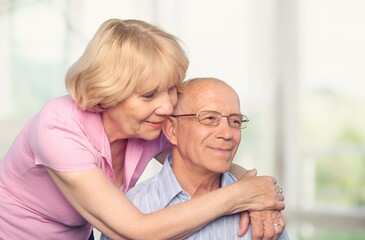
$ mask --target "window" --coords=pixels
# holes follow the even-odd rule
[[[250,119],[247,129],[242,130],[243,139],[235,161],[248,168],[256,167],[260,174],[275,175],[283,187],[287,206],[285,212],[290,239],[344,239],[365,240],[365,107],[365,67],[365,30],[364,0],[329,0],[233,1],[189,0],[180,1],[162,0],[112,0],[107,3],[97,1],[25,0],[14,1],[0,1],[0,78],[1,82],[0,99],[3,104],[0,110],[0,153],[4,154],[23,123],[51,98],[65,94],[64,79],[67,68],[81,54],[90,38],[102,21],[108,18],[138,18],[158,25],[177,36],[185,43],[191,63],[187,77],[212,76],[225,80],[236,89],[241,99],[243,113]],[[156,173],[160,166],[153,163],[146,176]]]
[[[313,224],[306,224],[304,229],[308,229],[308,225],[313,230],[312,235],[300,228],[301,239],[343,239],[348,231],[347,239],[365,239],[363,229],[353,227],[365,222],[365,127],[363,123],[365,98],[362,92],[365,87],[364,79],[365,71],[362,65],[365,57],[365,33],[363,29],[365,18],[361,11],[365,6],[363,1],[329,1],[325,0],[317,1],[309,1],[303,0],[298,3],[299,19],[298,43],[299,47],[298,61],[299,99],[298,104],[299,126],[298,137],[299,141],[298,158],[299,162],[298,167],[300,179],[298,203],[299,211],[308,214],[312,212]],[[339,229],[336,222],[337,217],[345,220]],[[315,213],[322,217],[315,221]]]

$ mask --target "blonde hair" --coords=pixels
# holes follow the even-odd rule
[[[157,88],[161,89],[165,89],[171,86],[177,85],[183,81],[189,64],[185,51],[181,47],[177,38],[155,26],[139,20],[128,20],[110,19],[103,23],[93,37],[82,55],[69,69],[66,76],[66,88],[68,93],[76,102],[81,109],[97,112],[103,111],[107,108],[115,106],[120,102],[134,93],[139,93],[151,91]]]

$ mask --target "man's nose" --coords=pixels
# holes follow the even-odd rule
[[[222,118],[217,127],[217,129],[219,136],[221,136],[227,139],[232,138],[233,134],[233,128],[229,125],[228,118],[226,116],[222,116]]]

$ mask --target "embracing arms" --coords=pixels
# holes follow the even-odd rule
[[[47,168],[48,172],[66,198],[77,211],[88,221],[98,229],[113,239],[178,239],[189,235],[219,216],[250,210],[255,211],[277,209],[284,209],[283,195],[279,194],[273,178],[269,177],[260,177],[244,176],[236,183],[204,195],[193,200],[177,205],[149,214],[143,214],[122,194],[108,181],[101,169],[96,168],[84,171],[71,173],[66,173],[60,172]],[[255,189],[255,191],[247,191],[247,189]]]

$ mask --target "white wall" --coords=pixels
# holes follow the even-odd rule
[[[235,161],[248,168],[256,167],[260,174],[269,174],[277,177],[285,192],[291,239],[295,239],[301,233],[309,239],[314,237],[315,224],[303,228],[294,222],[303,218],[316,223],[316,216],[324,216],[312,211],[320,205],[326,214],[332,214],[326,207],[332,205],[338,210],[346,213],[346,221],[340,221],[344,214],[334,215],[316,225],[335,222],[330,228],[336,230],[337,219],[345,230],[360,223],[364,218],[353,217],[353,212],[361,212],[365,206],[337,203],[338,195],[334,195],[333,201],[318,202],[317,169],[323,159],[319,157],[339,150],[343,159],[353,161],[352,155],[364,156],[365,152],[361,146],[365,146],[363,122],[364,112],[360,106],[364,106],[365,74],[364,68],[365,44],[365,18],[363,12],[365,2],[360,0],[180,0],[70,0],[66,1],[56,0],[45,3],[38,1],[26,1],[13,5],[14,1],[9,0],[0,2],[0,103],[0,155],[4,155],[17,132],[28,118],[50,98],[64,93],[63,79],[66,69],[81,54],[92,35],[103,21],[110,18],[138,18],[157,25],[174,34],[184,42],[191,62],[187,77],[210,76],[220,78],[234,87],[241,98],[242,112],[250,118],[249,127],[242,132],[243,139]],[[345,149],[335,141],[340,127],[350,125],[357,133],[358,143]],[[314,95],[323,89],[334,94],[332,100]],[[152,164],[142,178],[148,177],[156,172],[160,165]],[[341,161],[328,166],[327,176],[333,174],[333,168],[337,165],[341,168]],[[342,181],[355,182],[350,173]],[[19,67],[19,59],[29,62]],[[45,55],[54,53],[53,58],[45,59]],[[43,34],[34,34],[36,30]]]

